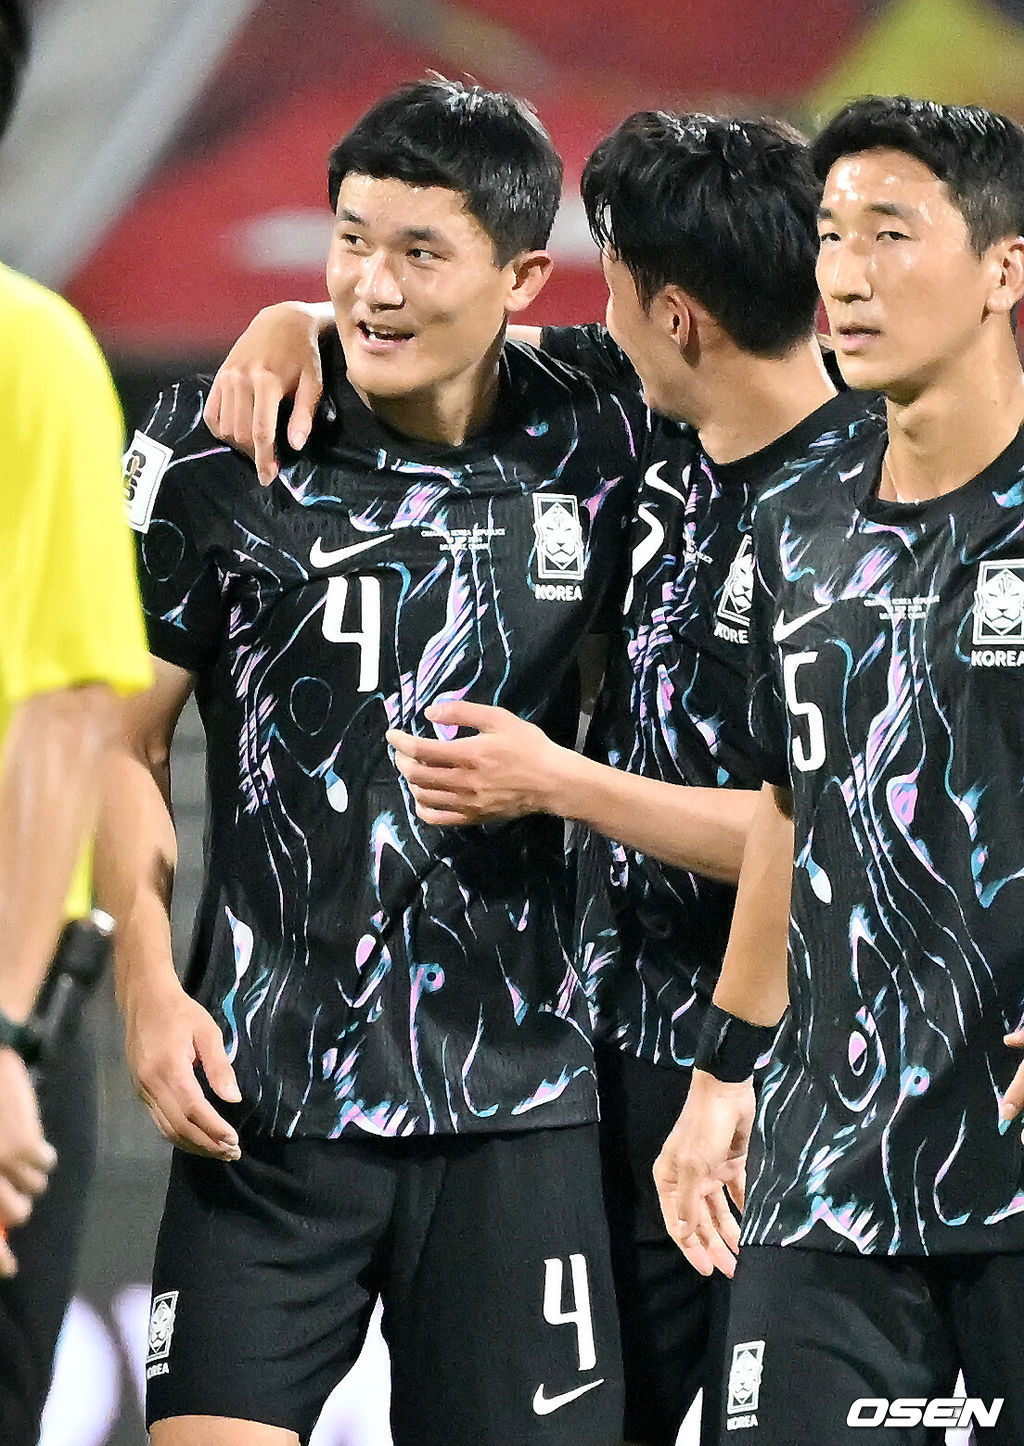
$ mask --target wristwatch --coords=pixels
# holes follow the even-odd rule
[[[0,1047],[10,1047],[16,1051],[27,1065],[34,1064],[38,1058],[40,1046],[38,1035],[30,1023],[17,1023],[0,1010]]]

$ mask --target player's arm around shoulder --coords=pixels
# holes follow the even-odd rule
[[[175,973],[171,948],[169,905],[177,851],[170,805],[170,745],[177,720],[194,684],[189,671],[154,657],[154,687],[122,704],[118,736],[108,756],[103,780],[95,865],[98,900],[116,918],[115,973],[117,997],[125,1020],[128,1063],[139,1092],[161,1133],[179,1148],[225,1160],[239,1157],[237,1133],[214,1109],[200,1087],[195,1068],[201,1065],[214,1092],[228,1102],[241,1098],[218,1028],[210,1014],[186,994]]]
[[[213,435],[254,459],[261,484],[269,485],[278,473],[275,444],[280,408],[287,399],[291,405],[287,434],[290,445],[300,452],[312,429],[314,412],[323,390],[323,372],[319,345],[321,336],[335,324],[332,304],[289,301],[262,308],[235,343],[217,372],[205,407],[205,421]]]

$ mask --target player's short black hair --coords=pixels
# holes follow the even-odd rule
[[[497,265],[503,266],[522,251],[543,248],[547,243],[561,196],[562,164],[550,138],[531,108],[517,97],[439,78],[408,83],[375,104],[334,148],[329,161],[329,198],[334,210],[344,176],[354,173],[416,185],[444,187],[464,195],[466,208],[494,242]]]
[[[28,51],[28,29],[23,6],[19,0],[0,0],[0,135],[6,127],[17,98],[21,77]]]
[[[979,256],[993,243],[1009,236],[1024,235],[1024,129],[1005,115],[974,105],[949,105],[902,96],[891,97],[867,96],[848,104],[829,122],[813,143],[812,156],[818,176],[823,182],[835,161],[843,157],[881,148],[899,151],[919,160],[943,182],[966,223],[972,246]]]
[[[626,266],[646,307],[665,284],[677,284],[704,305],[739,347],[758,355],[779,356],[812,331],[818,296],[814,271],[818,246],[816,220],[820,194],[804,137],[786,124],[766,119],[736,119],[693,113],[642,111],[630,116],[594,150],[585,167],[581,190],[590,228],[595,240]]]

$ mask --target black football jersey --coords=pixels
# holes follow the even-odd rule
[[[827,449],[846,434],[850,420],[878,404],[862,394],[841,393],[772,444],[732,464],[714,464],[691,429],[658,419],[646,459],[630,538],[631,576],[620,627],[610,640],[608,668],[587,751],[616,767],[674,784],[757,789],[762,781],[748,726],[748,638],[753,571],[751,515],[757,496],[781,467],[815,449]],[[688,1067],[721,966],[735,899],[735,887],[664,863],[588,831],[579,839],[577,922],[581,963],[596,993],[601,1031],[631,1053],[654,1063]],[[544,348],[613,382],[637,377],[604,328],[588,327],[544,331]]]
[[[1021,1058],[1002,1041],[1024,1016],[1024,738],[1020,720],[1024,669],[1024,438],[1020,437],[981,475],[946,496],[913,505],[878,500],[877,488],[886,436],[882,423],[855,423],[846,444],[789,471],[764,496],[755,516],[752,725],[766,778],[793,789],[796,844],[790,943],[790,1009],[761,1093],[758,1124],[765,1158],[748,1185],[743,1240],[880,1254],[1003,1251],[1024,1249],[1024,1155],[1018,1126],[1001,1125],[998,1106]]]
[[[560,821],[539,816],[479,829],[443,829],[421,823],[383,737],[388,726],[434,736],[423,710],[438,701],[466,700],[504,706],[571,743],[579,718],[575,655],[585,633],[606,628],[621,608],[627,524],[650,419],[633,391],[614,392],[527,347],[508,344],[502,354],[499,401],[490,427],[458,450],[412,441],[383,426],[344,381],[339,348],[330,348],[335,382],[303,456],[286,458],[278,483],[262,490],[250,463],[215,440],[202,424],[205,385],[185,380],[163,395],[128,450],[129,516],[137,530],[142,590],[153,652],[193,673],[208,746],[207,870],[186,984],[222,1027],[251,1119],[267,1132],[328,1137],[354,1129],[387,1136],[520,1129],[592,1120],[595,1104],[588,1004],[573,958],[572,917]]]

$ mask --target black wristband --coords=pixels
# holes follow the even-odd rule
[[[758,1060],[770,1049],[778,1027],[754,1025],[731,1014],[712,1003],[709,1007],[702,1026],[694,1058],[694,1068],[702,1070],[723,1082],[742,1082],[752,1076]]]
[[[39,1057],[39,1038],[30,1024],[18,1024],[0,1010],[0,1047],[9,1047],[14,1049],[28,1066],[34,1064]]]

